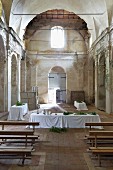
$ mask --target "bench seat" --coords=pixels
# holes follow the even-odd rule
[[[24,148],[0,148],[0,159],[13,159],[11,158],[16,159],[17,159],[21,158],[22,160],[22,165],[24,165],[25,158],[26,159],[32,158],[31,157],[32,148],[30,147],[26,147]]]
[[[26,137],[24,136],[20,136],[16,135],[18,136],[14,135],[16,136],[10,135],[0,135],[0,139],[26,139]],[[31,136],[33,135],[29,136],[28,134],[27,139],[38,139],[39,137],[40,136],[36,135]]]
[[[113,146],[112,148],[108,147],[103,147],[105,148],[99,147],[101,148],[97,148],[91,149],[91,151],[92,153],[98,155],[99,166],[101,166],[101,156],[109,156],[113,155]]]
[[[102,136],[103,138],[104,136],[103,140],[103,142],[105,137],[107,141],[107,137],[110,138],[108,137],[113,136],[113,131],[106,131],[102,130],[104,131],[89,131],[89,136],[93,136],[94,138],[94,143],[96,148],[97,146],[98,137]]]
[[[104,126],[113,126],[113,122],[86,122],[85,125],[85,127],[89,127],[90,132],[94,127],[99,127],[100,130],[104,129]],[[87,137],[89,135],[87,134],[84,136]]]
[[[0,137],[1,135],[3,140],[5,138],[5,136],[9,135],[7,136],[14,136],[12,138],[14,139],[15,136],[24,136],[25,138],[25,144],[27,147],[28,141],[28,137],[29,135],[33,136],[34,135],[34,131],[32,130],[21,130],[23,131],[18,130],[14,131],[15,130],[0,130]],[[3,136],[4,136],[4,137],[3,137]]]
[[[102,144],[108,144],[106,143],[111,144],[109,143],[113,144],[113,136],[97,136],[96,138],[96,142]],[[88,136],[83,139],[90,141],[88,142],[86,142],[92,145],[93,147],[95,143],[95,136]]]
[[[104,156],[102,155],[106,156],[113,155],[113,147],[108,147],[110,146],[106,147],[97,147],[97,141],[99,136],[100,138],[100,136],[107,139],[108,138],[112,137],[113,135],[113,131],[106,131],[102,130],[104,131],[89,131],[89,135],[94,137],[95,147],[89,147],[89,151],[93,152],[92,153],[97,155],[98,156],[99,166],[101,166],[101,156]]]
[[[17,126],[30,126],[28,127],[32,126],[33,128],[33,132],[35,130],[35,126],[39,126],[39,122],[35,122],[21,121],[0,121],[0,125],[2,126],[2,130],[4,130],[5,125],[9,125],[7,126],[11,125],[14,126],[12,125]]]
[[[26,141],[26,136],[22,136],[10,135],[0,135],[0,139],[2,139],[2,141],[0,141],[1,145],[3,143],[25,143]],[[27,143],[31,143],[33,145],[36,141],[37,139],[38,141],[39,137],[38,135],[33,135],[29,136],[28,134],[27,139]],[[18,141],[14,141],[17,139],[20,139]],[[22,141],[23,140],[25,141]]]
[[[104,147],[100,146],[101,147],[89,147],[89,150],[93,150],[100,149],[107,150],[108,149],[113,150],[113,147],[109,147],[109,146]]]

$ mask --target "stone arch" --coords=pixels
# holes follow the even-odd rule
[[[11,67],[11,105],[14,105],[16,102],[18,98],[17,93],[18,95],[17,90],[17,82],[18,84],[17,79],[17,55],[14,53],[13,52],[11,56],[12,56],[11,60],[12,58],[11,62],[12,60]]]
[[[55,66],[51,68],[49,73],[65,73],[65,70],[60,66]]]
[[[55,66],[51,68],[49,72],[48,81],[48,102],[51,103],[66,103],[66,75],[65,71],[62,67],[58,66]]]

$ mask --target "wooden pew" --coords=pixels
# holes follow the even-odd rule
[[[26,137],[27,136],[23,136],[19,135],[21,136],[17,135],[18,136],[14,135],[7,135],[3,136],[5,135],[0,135],[0,139],[2,139],[2,141],[0,141],[0,144],[9,143],[25,143]],[[27,138],[27,143],[29,143],[33,146],[36,142],[37,140],[38,142],[39,136],[37,135],[28,135]],[[14,141],[17,139],[18,139],[18,141]],[[6,140],[9,139],[8,141]]]
[[[1,136],[5,138],[6,139],[7,137],[7,139],[11,137],[9,136],[13,136],[14,139],[17,136],[22,136],[20,137],[24,136],[25,138],[25,147],[20,147],[16,146],[18,147],[9,146],[11,147],[7,146],[9,147],[5,146],[4,148],[1,144],[0,151],[0,158],[3,159],[17,159],[21,158],[22,160],[22,165],[24,165],[24,160],[30,158],[27,156],[31,156],[31,152],[33,151],[33,147],[29,147],[27,146],[28,142],[28,136],[31,135],[31,136],[34,135],[34,131],[32,130],[21,130],[23,131],[17,130],[0,130],[0,139],[1,137]]]
[[[111,149],[106,149],[108,148],[104,149],[100,149],[96,148],[98,149],[92,149],[92,153],[98,155],[99,166],[101,166],[101,156],[108,156],[113,155],[113,148]]]
[[[91,131],[92,127],[96,126],[100,127],[99,126],[102,128],[104,126],[113,126],[113,122],[89,122],[84,124],[86,125],[84,126],[89,126]]]
[[[89,131],[89,135],[92,136],[96,137],[95,138],[95,146],[94,147],[90,147],[89,150],[94,154],[98,155],[99,166],[101,166],[101,157],[102,155],[106,156],[113,155],[113,147],[108,147],[110,146],[106,147],[97,147],[97,138],[101,136],[102,137],[106,137],[107,138],[108,137],[113,136],[113,131]]]
[[[97,136],[97,143],[100,144],[113,144],[113,136]],[[90,136],[90,135],[84,138],[89,141],[86,142],[92,146],[94,146],[95,142],[95,136]]]
[[[95,140],[95,147],[97,147],[97,141],[98,137],[101,137],[99,136],[106,138],[110,136],[113,136],[113,131],[89,131],[89,135],[92,136],[94,136]]]
[[[31,157],[32,148],[30,147],[27,147],[23,148],[0,148],[0,159],[22,159],[22,165],[24,165],[25,158],[26,159],[30,159]]]
[[[12,135],[14,140],[16,134],[16,136],[22,136],[20,137],[24,136],[25,138],[25,146],[27,146],[28,142],[28,136],[33,136],[34,135],[34,131],[32,130],[20,130],[22,131],[18,130],[14,131],[15,130],[0,130],[0,138],[3,139],[9,139],[10,137],[13,138],[11,137]]]
[[[0,125],[2,126],[2,130],[4,130],[5,125],[9,125],[7,126],[11,125],[14,126],[12,125],[17,126],[32,126],[33,127],[33,131],[35,131],[35,126],[39,126],[39,122],[35,122],[21,121],[0,121]]]
[[[11,126],[9,125],[13,126],[11,125],[18,126],[32,126],[33,128],[33,133],[35,130],[35,126],[38,126],[39,124],[39,122],[35,122],[21,121],[0,121],[0,125],[2,126],[2,130],[4,130],[5,126]],[[19,135],[21,136],[17,135],[19,136],[14,136],[14,137],[10,135],[10,137],[8,134],[7,136],[3,137],[5,136],[0,136],[2,140],[1,144],[2,143],[6,143],[7,141],[5,140],[10,139],[19,139],[22,141],[18,141],[16,142],[21,143],[19,142],[24,143],[22,142],[26,143],[20,139],[22,139],[26,140],[26,137],[24,136]],[[32,145],[33,147],[33,145],[39,137],[39,135],[33,135],[31,136],[27,136],[27,139],[31,140],[26,142],[28,143],[31,143]],[[9,141],[12,143],[13,142],[14,144],[14,140],[12,141],[13,140]]]
[[[88,125],[90,132],[92,129],[92,128],[96,126],[96,127],[100,127],[99,131],[101,128],[101,130],[105,128],[102,127],[107,126],[113,126],[113,122],[89,122],[85,123],[86,128]],[[93,142],[94,138],[95,137],[93,137],[88,134],[84,136],[86,137],[83,139],[87,139],[90,140],[91,143],[91,139]],[[99,137],[98,138],[99,140]],[[105,138],[104,137],[104,139],[105,139]]]

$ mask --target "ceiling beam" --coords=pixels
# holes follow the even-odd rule
[[[41,14],[33,13],[35,14],[31,13],[14,13],[12,12],[13,15],[36,15],[34,16],[39,15],[63,15],[61,16],[65,15],[63,16],[68,15],[73,15],[74,17],[74,14]],[[76,15],[103,15],[104,13],[105,12],[101,13],[76,13]]]

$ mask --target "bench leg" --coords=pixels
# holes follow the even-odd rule
[[[94,147],[94,140],[92,140],[92,147]]]
[[[98,154],[98,155],[99,167],[101,167],[101,161],[100,154]]]
[[[32,139],[31,145],[32,147],[35,143],[35,139]]]
[[[25,155],[23,155],[22,164],[23,167],[24,165],[25,159]]]

